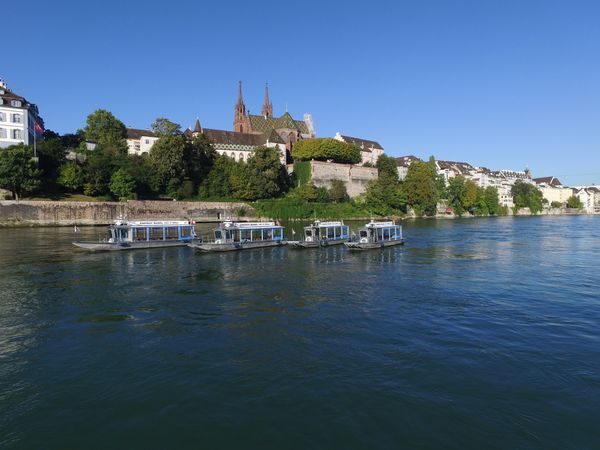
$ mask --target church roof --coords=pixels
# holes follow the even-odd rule
[[[284,143],[277,133],[272,129],[265,133],[260,134],[250,133],[243,133],[224,130],[208,129],[204,128],[203,132],[213,143],[224,144],[232,144],[252,146],[260,146],[265,145],[268,141],[271,143],[284,144]]]
[[[379,143],[375,141],[347,136],[341,135],[342,139],[347,143],[352,144],[356,146],[360,149],[367,152],[371,150],[372,148],[376,149],[383,150],[383,148]]]
[[[303,120],[296,120],[287,112],[278,118],[272,117],[267,117],[260,115],[248,115],[249,120],[253,131],[264,132],[274,129],[280,129],[287,128],[296,130],[303,134],[309,134],[308,128]]]

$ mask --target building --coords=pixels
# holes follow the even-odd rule
[[[533,178],[533,181],[538,189],[542,192],[543,198],[547,200],[549,204],[556,202],[562,205],[566,204],[567,200],[573,195],[574,189],[563,186],[558,178],[550,176],[550,177]]]
[[[265,98],[261,113],[261,115],[252,115],[246,110],[246,106],[243,100],[242,87],[242,83],[240,80],[239,85],[238,99],[234,109],[233,131],[238,133],[257,134],[271,136],[273,131],[277,134],[284,143],[287,151],[287,159],[289,159],[289,153],[294,143],[301,139],[312,138],[316,136],[314,124],[311,113],[304,114],[303,120],[295,119],[286,111],[281,117],[275,117],[273,113],[273,106],[269,96],[268,83],[265,88]]]
[[[127,138],[126,138],[128,150],[128,154],[133,154],[140,155],[145,153],[149,153],[154,143],[159,139],[156,134],[148,130],[129,128],[127,130]]]
[[[408,168],[412,162],[417,161],[421,161],[421,159],[413,155],[406,155],[408,156],[395,157],[396,161],[398,173],[399,178],[401,181],[405,179],[408,172]]]
[[[378,142],[370,140],[341,135],[338,131],[333,139],[354,145],[360,149],[362,158],[361,163],[363,165],[368,164],[375,166],[379,157],[384,153],[384,149]]]
[[[40,116],[36,105],[28,101],[23,97],[16,94],[8,88],[4,80],[0,79],[0,148],[3,148],[21,143],[28,145],[33,145],[35,141],[41,139],[44,128],[44,122]]]
[[[589,214],[600,214],[600,187],[596,186],[580,186],[573,188],[574,195],[579,199],[583,206],[583,209]]]
[[[286,164],[286,144],[280,136],[272,129],[264,133],[250,133],[213,129],[203,128],[200,123],[199,119],[197,119],[193,130],[189,128],[185,130],[184,135],[191,140],[202,134],[206,136],[211,142],[216,152],[220,155],[227,156],[237,161],[246,161],[251,157],[254,150],[258,147],[264,146],[270,148],[277,148],[280,154],[280,160],[282,164]]]

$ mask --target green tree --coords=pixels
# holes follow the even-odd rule
[[[112,194],[114,194],[120,201],[126,200],[132,198],[135,191],[135,180],[125,169],[121,168],[112,174],[109,187]]]
[[[113,154],[126,153],[127,149],[126,140],[126,128],[124,124],[108,111],[99,109],[87,116],[86,125],[84,129],[84,136],[86,140],[96,142],[99,150],[105,151]]]
[[[173,136],[181,134],[181,125],[170,121],[168,118],[158,117],[151,125],[151,129],[156,135],[160,137],[167,136]]]
[[[561,202],[557,201],[552,201],[550,205],[552,209],[553,208],[562,208],[563,204]]]
[[[162,192],[168,191],[171,193],[178,190],[186,175],[186,163],[185,159],[188,143],[186,139],[183,135],[178,135],[174,136],[164,136],[158,139],[151,148],[149,156],[152,167],[156,177],[157,189]]]
[[[205,135],[201,134],[185,146],[184,159],[187,177],[197,186],[209,173],[215,161],[217,155],[210,140]]]
[[[409,206],[413,207],[418,214],[435,215],[437,211],[437,202],[439,198],[439,194],[437,180],[437,172],[433,156],[428,162],[416,161],[410,164],[403,186]]]
[[[463,175],[459,175],[449,179],[448,185],[446,189],[446,193],[449,206],[453,208],[454,213],[461,216],[464,212],[463,200],[465,196],[466,188],[465,183],[466,181]]]
[[[462,201],[463,208],[469,212],[473,212],[473,209],[476,207],[479,194],[479,187],[471,180],[465,180],[465,190],[464,195]]]
[[[485,202],[487,206],[489,214],[494,215],[499,215],[499,197],[497,188],[491,186],[487,186],[484,191]]]
[[[66,162],[66,153],[62,142],[59,136],[53,137],[57,133],[51,132],[47,136],[47,138],[37,144],[37,153],[39,160],[39,167],[42,172],[42,177],[45,184],[53,183],[57,180],[59,173],[59,168]]]
[[[349,201],[349,196],[346,187],[345,183],[341,180],[337,179],[333,179],[331,183],[328,194],[331,201],[336,203],[340,203]]]
[[[406,212],[407,202],[407,197],[405,191],[401,190],[401,184],[392,182],[384,176],[384,177],[369,182],[365,194],[365,202],[371,212],[380,216],[386,216],[402,212]]]
[[[72,191],[77,191],[82,188],[85,180],[83,171],[80,165],[72,161],[73,162],[68,162],[60,167],[59,172],[58,183],[64,187]]]
[[[385,177],[389,180],[397,182],[399,178],[396,159],[387,155],[383,154],[377,160],[376,166],[378,170],[378,174],[379,178]]]
[[[245,191],[243,193],[243,198],[250,200],[264,199],[276,197],[281,195],[288,191],[291,185],[291,180],[285,166],[281,164],[279,150],[275,148],[259,147],[254,150],[253,155],[248,161],[247,166],[247,183]]]
[[[115,166],[113,156],[107,153],[93,151],[88,155],[83,166],[84,177],[85,181],[84,186],[84,195],[94,196],[109,194],[109,183]]]
[[[36,190],[40,185],[41,172],[36,166],[32,159],[32,148],[23,144],[10,146],[0,151],[0,187],[9,190],[17,201],[26,193]]]
[[[314,160],[327,161],[329,160],[338,163],[357,164],[362,160],[360,149],[353,145],[345,142],[330,138],[316,138],[314,139],[308,139],[297,142],[292,149],[292,156],[295,161],[305,161]]]
[[[583,204],[578,197],[574,196],[570,196],[567,200],[566,204],[567,208],[580,209],[581,209],[585,206]]]
[[[519,180],[511,187],[511,193],[515,207],[516,209],[527,207],[529,208],[532,214],[534,214],[542,210],[542,200],[543,196],[540,190],[533,185]]]

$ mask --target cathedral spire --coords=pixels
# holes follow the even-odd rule
[[[202,129],[199,119],[200,118],[196,118],[195,126],[193,132],[193,133],[195,137],[203,132]]]
[[[250,121],[246,112],[246,107],[243,101],[242,92],[242,81],[239,81],[239,88],[238,99],[234,111],[234,131],[239,132],[251,132]]]
[[[272,117],[273,115],[273,108],[269,98],[268,83],[266,83],[265,92],[265,99],[262,110],[262,114],[265,118]]]

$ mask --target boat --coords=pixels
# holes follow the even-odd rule
[[[357,239],[344,244],[351,250],[364,250],[389,247],[404,244],[404,240],[402,234],[402,226],[396,225],[394,221],[377,222],[372,220],[360,230]]]
[[[191,247],[206,252],[220,252],[269,247],[282,246],[286,244],[283,227],[274,222],[242,222],[224,221],[214,231],[214,241],[192,242],[188,244]]]
[[[292,248],[311,248],[324,247],[332,245],[342,244],[348,241],[350,237],[349,232],[349,227],[342,222],[344,221],[328,221],[322,222],[316,219],[312,224],[304,228],[304,232],[303,239],[299,241],[288,241],[288,244],[292,246]]]
[[[165,247],[184,246],[189,243],[199,241],[195,231],[195,221],[174,221],[152,220],[128,220],[118,219],[108,227],[107,237],[96,242],[92,241],[75,241],[72,245],[91,251],[110,251]]]

